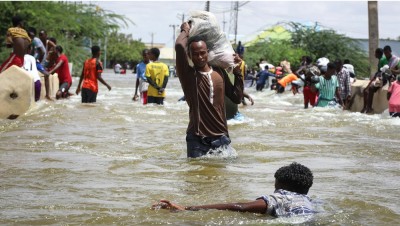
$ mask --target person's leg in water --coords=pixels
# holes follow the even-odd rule
[[[69,85],[67,82],[65,82],[61,84],[59,89],[56,94],[56,99],[65,98],[67,98],[68,97]]]
[[[34,84],[35,94],[35,102],[39,101],[40,100],[41,90],[41,83],[39,79],[38,82],[37,80]]]
[[[140,97],[142,101],[142,104],[145,105],[147,104],[147,91],[143,91],[142,93],[141,91],[141,96]]]
[[[155,97],[156,99],[156,103],[159,105],[163,105],[164,97]]]
[[[359,112],[361,113],[365,113],[367,109],[368,102],[369,90],[369,86],[367,86],[363,91],[363,107],[361,111]]]
[[[190,158],[195,158],[200,157],[205,155],[209,152],[210,148],[210,146],[203,144],[200,137],[197,136],[192,134],[187,134],[186,138],[187,146],[187,157]]]
[[[374,93],[378,90],[379,90],[380,87],[378,87],[370,86],[368,92],[367,102],[367,106],[365,112],[365,113],[369,113],[373,112],[373,108],[372,108]]]
[[[400,112],[389,112],[390,116],[394,118],[395,117],[399,117],[400,119]]]
[[[309,104],[311,101],[310,96],[310,92],[311,92],[309,87],[308,86],[304,86],[303,90],[304,104],[304,109],[307,109]]]
[[[224,135],[217,137],[212,138],[204,137],[204,138],[197,136],[193,134],[187,134],[186,138],[187,146],[187,157],[194,158],[200,157],[209,154],[217,154],[221,152],[220,147],[224,147],[228,149],[232,150],[231,146],[230,145],[231,141],[229,137],[225,135]]]

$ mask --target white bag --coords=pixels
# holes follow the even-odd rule
[[[191,22],[191,28],[189,32],[189,38],[198,35],[203,37],[206,43],[209,50],[208,61],[210,65],[220,67],[226,69],[230,67],[235,67],[233,55],[235,52],[226,36],[221,30],[215,16],[211,13],[206,11],[192,11],[190,15],[189,21]]]

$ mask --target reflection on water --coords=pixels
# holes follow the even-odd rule
[[[40,102],[26,115],[16,120],[0,120],[0,168],[1,172],[0,225],[90,224],[97,225],[125,224],[158,225],[239,225],[284,225],[303,222],[305,219],[277,219],[255,214],[212,210],[206,211],[170,213],[164,210],[154,211],[149,207],[160,198],[170,199],[184,205],[222,202],[249,201],[274,191],[274,172],[280,167],[296,161],[313,169],[315,180],[309,194],[323,211],[305,224],[309,225],[397,225],[400,218],[400,208],[397,201],[400,197],[399,134],[400,119],[391,119],[386,112],[381,115],[368,115],[332,109],[303,109],[302,96],[289,94],[276,95],[270,91],[256,92],[254,88],[247,90],[256,102],[254,106],[240,107],[241,113],[245,115],[245,121],[228,121],[232,145],[236,150],[237,158],[214,157],[191,160],[186,159],[185,131],[188,123],[188,108],[186,103],[177,101],[183,94],[177,79],[173,78],[169,81],[165,106],[144,106],[131,100],[135,84],[134,75],[116,75],[109,73],[103,76],[113,88],[109,93],[100,83],[98,103],[93,105],[82,105],[78,96],[54,102]],[[74,79],[73,92],[78,81]]]

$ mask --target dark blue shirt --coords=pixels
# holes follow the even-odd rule
[[[256,77],[258,77],[257,84],[261,85],[265,85],[266,81],[267,78],[268,80],[268,76],[275,77],[275,74],[273,74],[267,71],[268,70],[264,70],[260,72],[259,72]]]

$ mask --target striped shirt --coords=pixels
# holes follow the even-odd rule
[[[329,102],[334,100],[336,90],[339,86],[338,80],[336,76],[332,75],[330,80],[325,79],[324,76],[319,76],[320,82],[316,84],[316,87],[319,91],[318,103],[317,106],[320,107],[326,107],[329,103]]]
[[[348,96],[351,95],[351,88],[350,75],[349,71],[344,68],[342,68],[340,72],[337,73],[337,77],[339,82],[339,89],[341,94],[341,98],[344,99]]]
[[[303,215],[308,215],[316,213],[314,210],[311,199],[306,195],[288,191],[281,189],[275,191],[272,195],[266,195],[256,199],[263,199],[267,205],[266,214],[277,217],[287,217]]]

